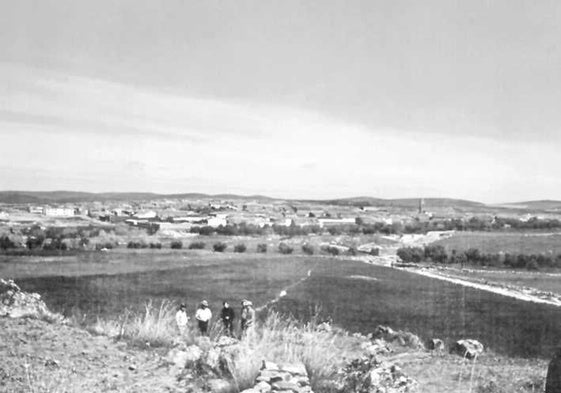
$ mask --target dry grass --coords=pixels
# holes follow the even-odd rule
[[[355,351],[358,346],[356,339],[340,332],[331,332],[317,331],[315,321],[306,324],[302,324],[292,319],[283,317],[276,313],[271,313],[264,322],[257,326],[255,332],[242,340],[238,357],[230,367],[231,372],[240,390],[252,387],[263,360],[271,361],[276,363],[291,362],[301,362],[306,366],[313,389],[317,386],[320,381],[330,378],[343,365],[345,357]]]

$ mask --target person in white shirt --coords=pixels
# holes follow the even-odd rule
[[[186,308],[185,304],[181,304],[175,316],[176,323],[181,336],[185,333],[189,318],[186,312]]]
[[[209,322],[212,317],[212,313],[210,309],[206,300],[203,300],[200,305],[196,312],[195,317],[197,320],[199,329],[202,335],[207,335]]]

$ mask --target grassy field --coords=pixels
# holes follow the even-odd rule
[[[561,254],[561,233],[529,233],[507,232],[457,232],[454,236],[434,243],[442,245],[449,251],[455,250],[460,251],[464,251],[470,248],[478,248],[481,252],[488,253],[497,253],[501,252],[515,254],[544,254],[548,253],[554,255]]]
[[[553,348],[561,339],[561,309],[528,303],[397,270],[341,259],[315,256],[307,257],[300,256],[217,254],[207,252],[167,251],[146,251],[136,252],[123,250],[119,252],[84,254],[84,260],[14,261],[2,263],[1,277],[9,270],[24,290],[39,292],[53,309],[85,320],[122,315],[125,309],[141,311],[148,300],[186,302],[192,313],[201,299],[206,298],[217,315],[223,299],[227,299],[237,307],[241,299],[250,297],[258,307],[266,305],[288,286],[288,295],[274,306],[280,312],[293,315],[302,320],[307,319],[320,307],[322,317],[332,317],[335,323],[351,331],[372,332],[379,323],[411,331],[426,339],[436,337],[451,340],[468,337],[478,339],[498,352],[519,356],[549,356]]]

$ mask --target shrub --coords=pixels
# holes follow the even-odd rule
[[[183,247],[183,243],[180,241],[172,241],[171,244],[171,248],[174,249],[181,249]]]
[[[377,248],[371,248],[369,254],[373,256],[379,256],[380,254],[380,248],[376,247]]]
[[[206,245],[205,243],[201,241],[196,241],[198,242],[193,242],[189,244],[188,249],[204,249]]]
[[[306,243],[302,245],[302,250],[305,254],[309,255],[313,255],[315,250],[313,246],[307,243]]]
[[[294,249],[287,244],[283,242],[281,242],[278,247],[279,252],[286,255],[288,254],[292,254],[293,250]]]
[[[260,253],[266,253],[267,251],[267,244],[263,243],[257,245],[257,252]]]
[[[242,243],[235,245],[234,250],[234,252],[239,253],[244,253],[247,249],[246,245]]]
[[[161,243],[153,243],[151,242],[149,246],[152,249],[161,249],[162,247]]]
[[[149,246],[143,241],[129,241],[127,245],[127,248],[132,249],[137,249],[146,248]]]
[[[424,250],[420,248],[416,247],[404,247],[397,250],[397,255],[402,261],[407,263],[409,262],[418,263],[422,261],[424,257]]]
[[[323,252],[332,256],[337,256],[341,253],[340,252],[339,248],[334,246],[329,245],[327,246],[322,247],[322,250]]]
[[[222,242],[218,242],[213,244],[213,250],[216,252],[222,252],[226,250],[227,246],[227,244]]]
[[[445,249],[442,245],[427,245],[424,250],[424,254],[425,258],[429,259],[434,262],[440,263],[444,263],[448,260],[448,256]]]
[[[1,237],[0,238],[0,249],[5,250],[17,247],[15,243],[7,236],[3,236]]]

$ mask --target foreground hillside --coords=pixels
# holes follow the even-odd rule
[[[118,321],[99,321],[87,331],[73,325],[47,310],[39,296],[21,292],[14,282],[0,280],[0,392],[182,392],[211,391],[219,393],[265,393],[288,390],[294,393],[342,393],[351,392],[394,393],[421,392],[431,393],[458,392],[504,393],[509,392],[542,392],[547,364],[542,360],[510,359],[485,351],[472,344],[451,351],[437,340],[430,351],[416,335],[378,326],[370,335],[352,334],[325,323],[312,322],[305,324],[272,313],[259,323],[255,333],[241,341],[222,336],[219,330],[212,330],[210,338],[200,337],[193,328],[181,338],[175,329],[173,318],[174,308],[164,305],[157,310],[147,309],[144,315],[134,315]]]
[[[0,375],[0,391],[7,392],[165,392],[178,391],[173,376],[168,373],[160,356],[155,351],[142,351],[131,349],[125,342],[117,342],[105,336],[94,336],[83,330],[73,327],[26,318],[22,319],[0,318]]]

